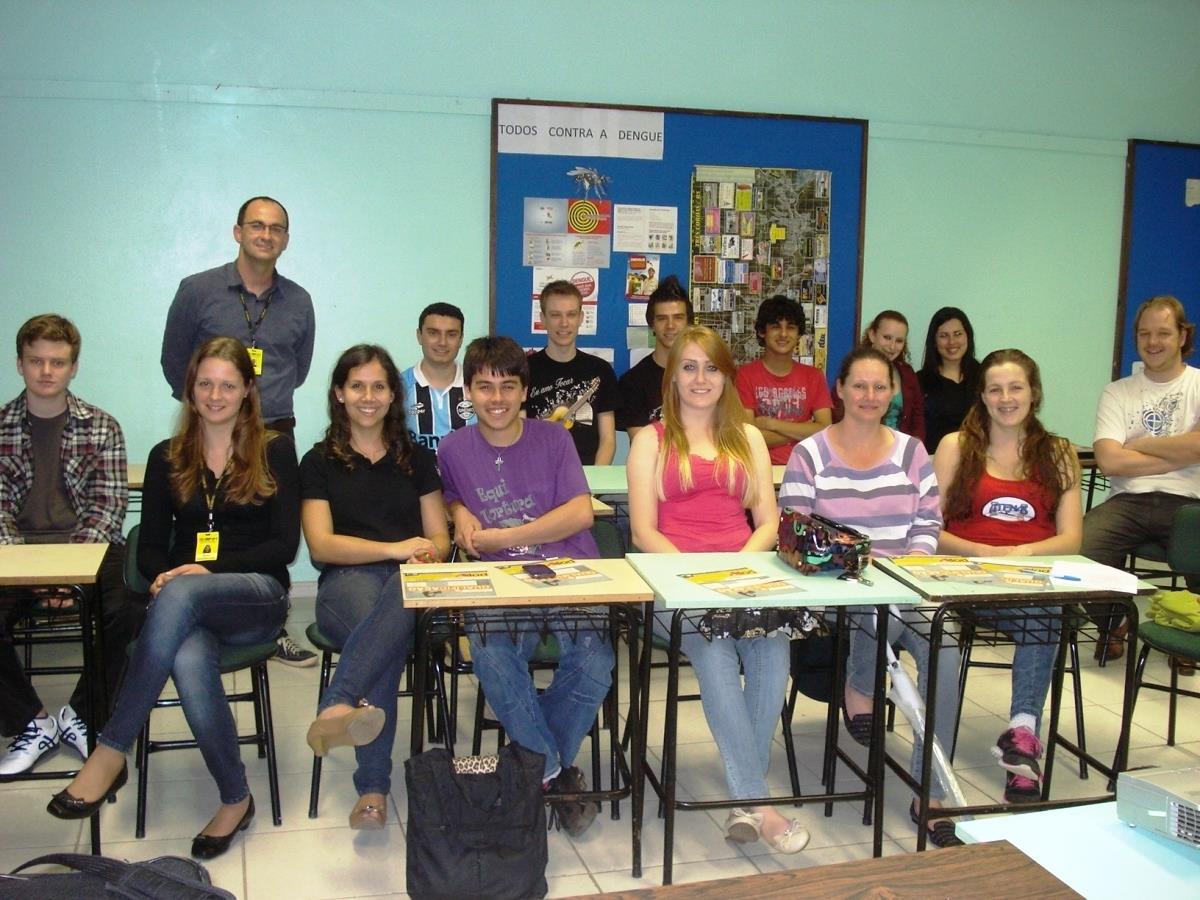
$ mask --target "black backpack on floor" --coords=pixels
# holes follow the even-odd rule
[[[236,900],[235,895],[212,885],[208,872],[200,863],[183,857],[167,856],[144,862],[133,863],[106,857],[72,853],[54,853],[37,857],[20,865],[9,875],[0,874],[0,898],[27,898],[41,900],[85,900],[90,897],[104,900]],[[67,873],[16,874],[37,865],[56,865],[75,870]]]
[[[548,860],[546,813],[541,787],[544,765],[544,756],[511,742],[502,748],[497,757],[454,758],[445,748],[435,748],[405,761],[409,806],[407,837],[407,891],[414,900],[458,900],[463,897],[516,898],[543,897],[547,892],[545,869]]]

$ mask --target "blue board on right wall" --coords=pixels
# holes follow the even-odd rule
[[[1113,379],[1130,374],[1132,364],[1138,360],[1133,323],[1137,309],[1144,300],[1160,294],[1172,294],[1183,303],[1191,322],[1200,322],[1200,145],[1130,139],[1126,167],[1126,191],[1119,296],[1113,366]]]

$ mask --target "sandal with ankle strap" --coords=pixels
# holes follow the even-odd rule
[[[852,739],[857,743],[863,746],[869,746],[873,730],[873,715],[869,713],[855,715],[851,718],[843,702],[841,709],[843,722]]]
[[[939,848],[955,847],[964,845],[963,841],[956,836],[954,823],[948,819],[941,819],[935,821],[931,820],[928,824],[927,831],[927,842]],[[919,817],[915,809],[910,805],[910,818],[915,826],[920,824]]]

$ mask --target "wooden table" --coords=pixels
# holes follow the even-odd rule
[[[615,900],[651,900],[657,898],[704,900],[754,900],[806,897],[837,898],[970,898],[974,900],[1010,900],[1015,894],[1023,898],[1077,898],[1078,894],[1007,841],[995,841],[919,854],[915,853],[725,879],[670,886],[614,892],[606,895]]]
[[[83,714],[87,721],[94,722],[103,692],[103,615],[95,616],[85,588],[96,583],[97,575],[109,545],[94,543],[53,543],[49,544],[17,544],[0,546],[0,589],[54,586],[69,588],[73,593],[80,618],[84,676],[87,686],[87,706]],[[4,781],[72,779],[78,770],[42,770],[0,777]],[[92,853],[97,855],[101,852],[99,814],[90,817]],[[96,747],[94,729],[88,728],[87,744],[89,753]]]
[[[577,562],[607,577],[605,581],[576,584],[533,584],[501,570],[522,563],[471,562],[400,566],[405,605],[420,610],[416,633],[412,723],[410,752],[414,756],[422,751],[424,734],[424,703],[429,631],[435,612],[529,610],[531,614],[548,607],[581,607],[605,605],[617,610],[636,604],[645,606],[645,616],[649,618],[653,592],[624,559],[594,559]],[[631,802],[632,877],[641,876],[642,780],[639,776],[645,756],[644,730],[639,721],[641,689],[639,679],[637,627],[631,619],[629,630],[629,732],[632,736],[630,758],[625,761],[616,721],[610,723],[610,746],[628,777],[627,787],[606,792],[591,792],[604,800],[630,796]],[[495,591],[495,596],[473,597],[446,595],[427,598],[409,584],[424,575],[443,573],[460,576],[476,572],[485,573]]]
[[[1011,610],[1008,625],[1017,625],[1020,610],[1032,609],[1037,619],[1056,620],[1059,646],[1050,693],[1051,711],[1047,728],[1047,755],[1043,775],[1043,790],[1049,791],[1056,745],[1065,747],[1113,780],[1127,761],[1135,682],[1137,608],[1129,594],[1070,586],[1068,582],[1053,580],[1050,589],[1024,589],[997,584],[923,580],[887,559],[876,559],[875,567],[907,586],[935,605],[918,607],[918,612],[926,610],[930,623],[930,670],[927,676],[924,746],[931,747],[937,713],[934,703],[938,656],[948,615],[977,610]],[[1121,731],[1111,767],[1065,738],[1058,730],[1066,650],[1072,625],[1071,605],[1087,606],[1120,605],[1130,622]],[[889,757],[888,764],[920,796],[920,819],[917,842],[918,851],[925,847],[932,754],[925,753],[920,784],[914,784],[905,767]],[[1080,555],[980,558],[976,561],[1048,567],[1059,560],[1098,566]],[[975,806],[938,808],[937,817],[986,814],[1011,810],[1009,804],[990,804]],[[1109,800],[1111,793],[1088,798],[1022,804],[1022,809],[1043,809]],[[1154,586],[1138,581],[1138,593],[1151,593]],[[984,621],[983,626],[990,630],[997,626]]]
[[[660,785],[651,771],[646,773],[661,795],[665,812],[664,835],[664,885],[671,882],[675,809],[714,809],[796,802],[800,792],[793,776],[793,796],[755,800],[680,801],[676,799],[675,771],[679,657],[684,613],[716,607],[807,607],[814,610],[829,607],[837,609],[837,638],[835,690],[839,690],[844,676],[843,647],[848,633],[847,607],[872,606],[876,608],[878,648],[876,683],[882,687],[886,641],[885,623],[890,605],[915,605],[919,595],[896,581],[877,574],[869,582],[841,579],[830,573],[805,576],[786,564],[775,552],[764,552],[627,554],[627,559],[649,584],[664,608],[673,611],[670,630],[667,700],[664,733],[664,775]],[[825,802],[828,816],[833,802],[872,801],[874,855],[882,854],[883,784],[883,689],[874,695],[874,733],[866,771],[858,767],[847,757],[843,757],[864,783],[864,791],[804,795],[805,802]],[[742,568],[794,584],[795,590],[762,597],[728,596],[681,576],[691,574]],[[837,734],[839,703],[828,704],[827,734]],[[828,752],[824,761],[822,782],[829,788],[834,782],[833,758]],[[643,636],[643,647],[650,648],[652,623],[647,616]],[[649,651],[641,661],[643,684],[649,684]],[[790,749],[790,733],[784,736]]]

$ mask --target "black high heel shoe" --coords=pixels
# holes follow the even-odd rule
[[[73,796],[65,789],[54,795],[48,805],[47,810],[51,815],[64,820],[76,820],[89,818],[96,813],[104,802],[114,797],[119,790],[125,785],[128,779],[128,766],[124,765],[111,786],[99,799],[92,801],[83,800]]]
[[[211,860],[225,853],[238,833],[248,828],[255,814],[255,807],[252,795],[247,809],[238,823],[230,833],[222,836],[217,836],[198,834],[194,839],[191,846],[191,856],[198,859]]]

